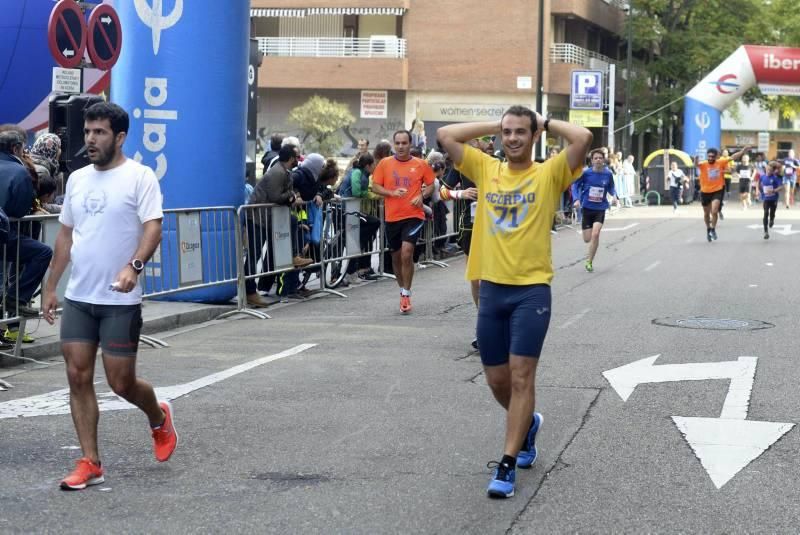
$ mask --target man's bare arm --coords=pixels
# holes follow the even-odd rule
[[[437,138],[440,144],[445,150],[453,162],[457,165],[462,164],[464,149],[463,144],[472,139],[493,135],[500,135],[501,127],[500,121],[494,121],[492,122],[478,122],[453,124],[442,127],[437,130]]]

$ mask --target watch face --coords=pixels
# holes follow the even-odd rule
[[[136,259],[131,262],[132,267],[137,271],[139,271],[143,270],[144,266],[143,262],[140,260]]]

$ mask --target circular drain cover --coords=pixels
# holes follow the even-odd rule
[[[657,325],[686,328],[691,329],[714,330],[754,330],[765,329],[774,327],[773,324],[757,320],[745,320],[725,318],[694,317],[682,318],[676,318],[669,317],[653,319],[652,323]]]

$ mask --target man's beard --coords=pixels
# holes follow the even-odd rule
[[[99,167],[104,167],[110,164],[114,160],[116,156],[116,152],[113,147],[108,151],[95,147],[95,158],[89,157],[90,161],[95,165]]]

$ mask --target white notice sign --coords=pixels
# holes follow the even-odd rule
[[[364,119],[386,119],[388,116],[388,91],[361,90],[361,105],[360,116]]]
[[[769,150],[770,140],[770,132],[758,132],[758,152],[762,152],[766,157]]]
[[[52,91],[59,93],[73,93],[78,94],[82,92],[81,83],[81,69],[69,69],[58,67],[53,67],[52,87]]]

